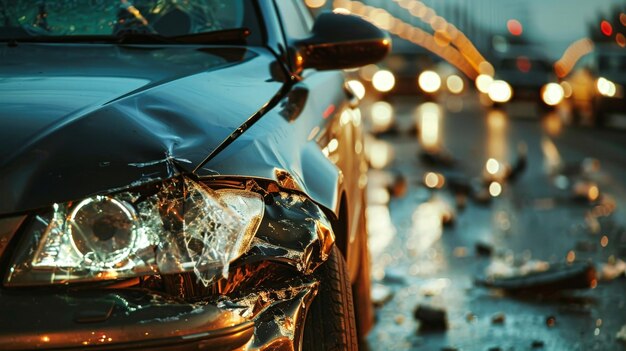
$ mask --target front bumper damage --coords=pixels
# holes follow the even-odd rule
[[[207,286],[201,283],[193,273],[148,276],[95,287],[71,286],[40,289],[17,288],[0,290],[0,308],[3,312],[0,318],[0,349],[151,349],[178,350],[195,349],[228,350],[299,350],[307,311],[316,294],[320,283],[312,273],[327,258],[335,239],[330,222],[322,210],[306,196],[292,192],[288,193],[271,184],[265,187],[265,215],[248,252],[230,264],[228,276],[216,280]]]

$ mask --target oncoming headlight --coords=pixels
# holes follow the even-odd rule
[[[261,195],[249,191],[229,189],[213,190],[202,184],[184,178],[165,181],[157,186],[135,192],[130,191],[108,196],[97,196],[64,204],[55,204],[49,213],[37,216],[25,229],[24,238],[18,247],[5,279],[6,286],[40,285],[130,278],[144,275],[195,272],[198,279],[207,286],[214,278],[227,274],[229,263],[244,253],[249,247],[263,216],[264,204]]]

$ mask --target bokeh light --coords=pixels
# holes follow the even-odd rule
[[[485,168],[488,173],[492,175],[496,175],[500,170],[500,164],[496,159],[492,158],[490,158],[486,163],[486,164]]]
[[[515,36],[520,36],[523,32],[523,28],[522,24],[517,20],[515,19],[511,19],[507,21],[507,28],[510,33]]]
[[[603,34],[608,37],[609,36],[611,36],[613,32],[613,28],[609,21],[604,20],[602,21],[601,22],[600,27],[602,34]]]
[[[325,5],[326,4],[326,0],[305,0],[306,5],[311,8],[319,8]]]
[[[421,73],[418,78],[418,85],[424,92],[431,93],[437,92],[440,88],[442,83],[439,75],[435,71],[426,70]]]
[[[615,96],[617,89],[615,84],[609,80],[603,77],[599,77],[597,81],[596,86],[599,93],[604,96],[611,97]]]
[[[394,88],[395,84],[395,78],[392,72],[385,70],[379,70],[373,75],[372,80],[372,84],[375,89],[380,92],[389,92]]]
[[[500,183],[496,182],[491,182],[489,186],[489,192],[492,197],[497,197],[501,195],[502,191],[502,187]]]
[[[621,33],[617,33],[615,38],[616,42],[619,46],[623,48],[626,47],[626,37]]]
[[[560,83],[560,84],[563,90],[565,99],[566,98],[570,98],[571,97],[573,93],[573,89],[571,84],[569,82],[565,81],[564,81]]]
[[[446,84],[449,91],[454,94],[460,94],[464,89],[464,82],[462,78],[457,75],[451,75],[446,79]]]
[[[366,90],[365,87],[360,81],[356,80],[351,80],[347,82],[347,84],[357,97],[357,98],[362,99],[365,97]]]
[[[561,85],[554,83],[548,83],[543,87],[542,92],[542,99],[547,105],[551,106],[555,106],[559,104],[563,99],[565,95],[564,91]]]
[[[489,92],[489,88],[493,81],[493,78],[489,75],[485,74],[481,74],[475,79],[475,84],[477,88],[481,93],[485,93],[485,94]]]
[[[392,105],[387,102],[383,101],[378,101],[373,103],[370,110],[371,113],[372,129],[375,132],[382,132],[387,130],[393,125],[394,117],[394,113]]]
[[[493,101],[497,103],[504,103],[509,101],[512,97],[512,89],[510,85],[506,82],[502,80],[495,80],[489,85],[488,92],[489,98]]]
[[[439,189],[443,187],[445,183],[445,178],[441,174],[433,172],[429,172],[425,174],[424,179],[424,183],[428,188],[435,189]]]

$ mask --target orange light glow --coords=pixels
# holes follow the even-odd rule
[[[588,38],[583,38],[572,43],[565,51],[562,57],[555,63],[554,67],[556,75],[560,78],[566,77],[571,71],[578,61],[584,56],[590,53],[594,50],[594,45],[592,40]]]
[[[367,5],[360,1],[340,0],[335,0],[333,4],[335,8],[344,8],[382,28],[387,30],[391,33],[422,47],[447,61],[472,80],[476,78],[479,64],[485,60],[468,38],[453,25],[449,23],[432,9],[417,0],[392,0],[405,9],[413,16],[430,25],[435,33],[431,34],[390,14],[386,10]]]
[[[305,2],[308,7],[313,8],[319,8],[325,5],[326,4],[326,0],[306,0]]]
[[[607,236],[606,235],[601,238],[601,245],[602,247],[606,247],[608,244],[609,240]]]
[[[440,108],[436,103],[426,102],[418,107],[418,114],[420,126],[419,130],[420,132],[420,140],[424,149],[432,151],[436,151],[440,149],[441,145],[441,137],[440,133],[441,129],[441,122],[442,114]]]
[[[568,263],[571,263],[575,261],[576,257],[576,255],[574,251],[569,251],[567,254],[566,259]]]
[[[619,46],[623,48],[626,47],[626,37],[621,33],[617,33],[615,38],[616,42]]]

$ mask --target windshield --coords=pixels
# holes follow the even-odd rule
[[[260,40],[259,25],[250,0],[137,0],[50,0],[46,1],[18,0],[0,0],[0,39],[14,39],[47,36],[51,37],[98,36],[108,36],[117,37],[130,34],[160,35],[168,37],[244,28],[250,29],[252,40]]]

